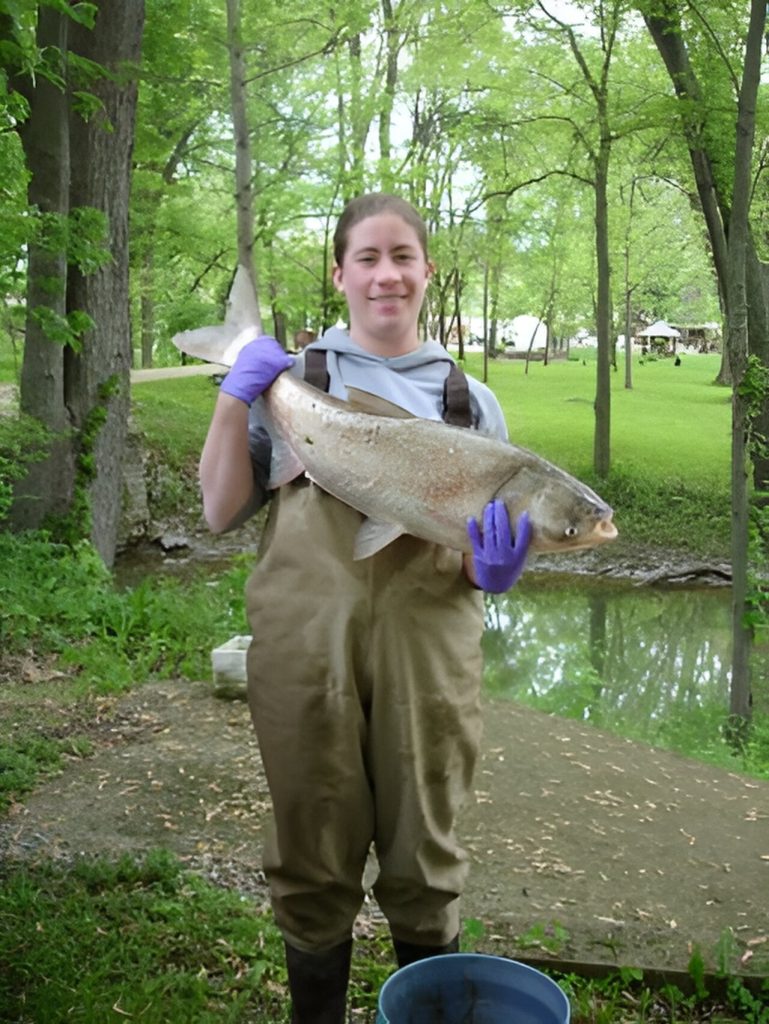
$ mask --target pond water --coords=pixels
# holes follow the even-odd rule
[[[731,611],[729,586],[640,586],[628,580],[530,571],[508,595],[487,598],[485,636],[485,692],[495,699],[512,699],[558,715],[580,719],[621,735],[669,747],[695,756],[718,744],[721,726],[728,710],[731,675]],[[148,576],[161,575],[215,579],[232,567],[232,552],[180,551],[161,559],[155,550],[126,552],[115,569],[119,584],[132,587]]]
[[[602,579],[530,574],[510,594],[488,601],[485,638],[487,692],[495,697],[507,697],[557,714],[584,719],[599,727],[653,743],[663,743],[693,753],[712,740],[729,705],[731,653],[730,587],[652,587]]]

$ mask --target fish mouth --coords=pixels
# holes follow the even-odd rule
[[[611,518],[600,520],[593,532],[596,536],[600,537],[601,542],[605,542],[610,541],[616,538],[618,534],[617,528]]]
[[[556,536],[546,533],[534,538],[532,550],[548,553],[569,552],[593,548],[612,541],[618,536],[618,530],[612,519],[612,513],[605,514],[587,532],[577,533],[573,538],[566,535]]]
[[[594,547],[614,540],[618,535],[618,530],[612,519],[612,512],[601,518],[587,534],[580,538],[576,538],[577,542],[573,547],[577,548]]]

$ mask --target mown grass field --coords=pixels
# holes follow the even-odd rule
[[[627,473],[698,486],[713,486],[720,491],[728,489],[730,441],[730,390],[713,384],[721,363],[719,355],[686,355],[677,368],[671,358],[633,363],[633,389],[624,387],[624,367],[621,360],[612,376],[612,468]],[[594,352],[588,350],[583,356],[549,363],[531,362],[527,373],[523,360],[489,360],[488,384],[503,406],[512,442],[531,449],[576,474],[591,474],[593,455],[595,376]],[[217,392],[207,377],[136,383],[131,390],[140,425],[151,442],[164,444],[170,452],[201,447]],[[467,372],[482,380],[483,356],[472,352],[463,363]]]
[[[680,367],[671,359],[643,360],[633,357],[633,389],[624,387],[624,359],[618,356],[618,369],[612,373],[612,465],[616,470],[697,485],[714,485],[719,491],[728,487],[730,439],[730,390],[713,384],[720,366],[720,355],[684,355]],[[595,350],[574,349],[569,360],[530,362],[527,373],[523,360],[502,358],[488,361],[488,383],[503,406],[512,440],[577,473],[589,472],[592,468],[595,388]],[[136,383],[131,390],[139,420],[150,441],[164,444],[170,453],[200,449],[217,392],[206,377]],[[0,336],[0,382],[14,383],[20,366],[8,341]],[[464,366],[470,374],[482,379],[483,355],[474,351],[466,356]]]
[[[618,370],[611,373],[612,389],[611,402],[612,468],[664,480],[677,480],[694,485],[713,484],[720,490],[728,487],[730,442],[730,389],[713,384],[720,366],[720,355],[683,355],[680,367],[670,357],[654,361],[634,359],[632,370],[633,389],[625,388],[624,359],[618,359]],[[503,406],[512,440],[577,473],[589,472],[592,467],[596,378],[594,350],[579,350],[579,356],[548,363],[531,362],[526,373],[524,360],[497,359],[489,361],[488,383]],[[482,355],[473,353],[465,361],[467,372],[482,378]]]
[[[643,545],[694,552],[703,558],[729,558],[730,507],[729,486],[731,391],[715,384],[721,356],[684,354],[678,367],[671,358],[633,359],[631,390],[626,388],[623,357],[611,375],[611,469],[608,479],[597,479],[593,472],[595,373],[595,350],[575,348],[570,358],[525,364],[524,360],[501,358],[488,362],[488,383],[503,407],[512,441],[530,449],[586,481],[614,507],[622,545]],[[207,376],[137,382],[132,385],[133,414],[152,452],[186,484],[189,499],[195,488],[196,466],[216,398],[216,389]],[[18,358],[0,337],[0,382],[13,382],[18,372]],[[482,380],[483,360],[480,352],[470,352],[464,362],[466,371]]]

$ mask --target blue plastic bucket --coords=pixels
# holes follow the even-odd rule
[[[527,965],[505,958],[489,955],[460,953],[434,957],[415,962],[395,972],[384,984],[379,995],[377,1024],[568,1024],[570,1017],[569,1003],[562,989],[545,974]]]

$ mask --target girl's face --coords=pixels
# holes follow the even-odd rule
[[[397,214],[382,213],[365,218],[350,229],[342,265],[334,267],[333,280],[336,288],[345,295],[350,315],[350,335],[361,347],[377,355],[392,356],[405,354],[419,346],[417,321],[433,266],[426,258],[415,229]]]

